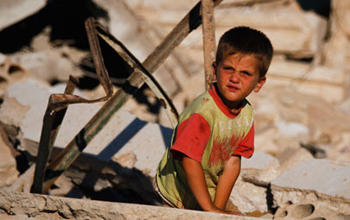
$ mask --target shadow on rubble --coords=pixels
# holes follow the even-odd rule
[[[95,156],[83,153],[78,158],[62,175],[62,178],[56,181],[56,182],[48,193],[50,195],[62,196],[72,198],[80,198],[104,201],[141,204],[154,205],[161,205],[161,199],[154,193],[153,186],[153,178],[146,175],[136,168],[129,168],[121,166],[119,163],[112,161],[107,162],[99,160]],[[58,150],[56,148],[53,153],[56,154]]]
[[[84,22],[89,16],[100,17],[108,19],[107,12],[100,8],[90,0],[77,0],[73,1],[53,0],[48,0],[46,6],[36,13],[1,31],[0,36],[1,42],[0,53],[13,53],[26,47],[30,49],[30,44],[34,37],[43,31],[46,27],[50,27],[50,41],[54,46],[58,46],[65,44],[83,49],[88,49],[89,47],[86,33],[84,25]]]
[[[49,192],[49,194],[74,198],[86,198],[105,201],[144,204],[153,205],[157,205],[161,204],[161,200],[158,195],[154,193],[153,186],[153,178],[147,175],[135,168],[129,168],[113,161],[113,156],[120,150],[141,130],[148,124],[146,122],[136,118],[119,134],[97,155],[91,155],[83,152],[74,163],[60,176],[64,176],[58,180]],[[170,129],[160,126],[160,128],[165,146],[169,146],[172,133]],[[62,150],[55,148],[53,152],[52,159]]]

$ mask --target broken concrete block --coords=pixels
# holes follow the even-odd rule
[[[315,159],[302,162],[282,174],[277,178],[271,182],[271,187],[275,206],[282,206],[289,203],[295,204],[314,203],[316,202],[324,205],[341,213],[349,215],[350,213],[350,193],[349,189],[350,181],[350,166],[340,166],[331,164],[330,160],[322,159]]]
[[[0,127],[0,178],[0,188],[6,187],[11,185],[17,178],[19,174],[17,170],[17,166],[15,158],[12,156],[10,148],[12,148],[12,147],[9,142],[8,139],[7,135],[2,127]]]
[[[235,220],[255,220],[260,218],[211,213],[205,212],[155,206],[145,205],[106,202],[98,201],[94,201],[83,199],[74,199],[51,196],[15,192],[0,190],[0,218],[5,218],[13,216],[20,217],[24,215],[33,217],[37,219],[93,219],[104,219],[108,220],[117,219],[132,219],[136,220],[147,219],[182,219],[205,220],[210,220],[215,219],[222,220],[226,220],[230,219]]]
[[[4,0],[0,1],[0,30],[2,30],[32,15],[36,12],[43,8],[46,4],[46,0],[35,0],[31,1],[21,0]]]
[[[325,65],[332,67],[344,68],[347,73],[350,67],[349,62],[349,53],[350,43],[349,39],[350,31],[349,27],[350,17],[349,15],[350,5],[348,1],[334,0],[331,1],[331,5],[330,26],[329,24],[330,30],[330,35],[329,33],[330,38],[326,41],[325,46],[323,53],[324,61]],[[349,81],[347,83],[349,86]]]
[[[217,10],[215,14],[216,23],[218,24],[217,32],[218,36],[221,36],[223,32],[234,26],[249,26],[262,31],[269,37],[274,47],[274,51],[277,53],[281,53],[288,54],[299,57],[312,57],[317,51],[322,40],[326,33],[327,21],[325,19],[313,12],[297,12],[285,10],[261,10],[254,11],[254,16],[251,16],[251,10],[242,10],[239,8],[227,8],[223,9]]]
[[[286,207],[280,208],[277,210],[274,216],[274,219],[278,220],[289,219],[326,219],[343,220],[350,219],[350,215],[349,214],[345,214],[329,207],[327,204],[324,204],[319,202],[316,202],[312,203],[304,203],[287,205]]]
[[[82,76],[83,74],[82,70],[77,67],[71,60],[66,57],[65,53],[61,53],[59,50],[48,49],[48,50],[30,53],[20,53],[13,56],[11,58],[14,62],[19,64],[30,72],[34,76],[48,82],[57,81],[61,81],[65,82],[69,80],[69,75],[72,75],[78,77]]]
[[[239,179],[238,179],[231,193],[230,197],[230,201],[238,208],[240,212],[245,213],[250,213],[256,211],[258,211],[262,213],[268,212],[267,200],[266,199],[267,188],[259,186],[257,186],[251,183],[243,181]]]
[[[7,91],[7,97],[11,99],[15,99],[14,104],[19,104],[23,108],[28,109],[23,119],[20,124],[21,131],[23,132],[23,137],[28,138],[33,136],[39,139],[40,135],[43,117],[47,107],[48,100],[50,93],[50,88],[48,84],[42,81],[32,78],[28,78],[25,82],[21,82],[13,84]],[[11,118],[15,118],[17,113],[19,112],[13,111],[1,113],[7,116],[5,117]],[[7,100],[3,103],[6,104]]]
[[[318,96],[324,98],[326,101],[335,103],[343,100],[346,96],[347,81],[346,78],[346,72],[342,69],[338,67],[317,66],[311,69],[310,68],[310,64],[293,61],[289,61],[274,59],[274,61],[272,62],[268,72],[269,80],[269,84],[274,85],[287,85],[292,86],[298,91],[306,94]],[[332,93],[332,96],[327,95]]]
[[[279,161],[274,157],[270,155],[263,152],[254,152],[253,156],[249,159],[242,158],[241,173],[241,175],[244,181],[250,182],[256,185],[262,185],[267,187],[270,182],[274,179],[280,174],[279,165]]]
[[[2,123],[11,126],[19,128],[26,115],[26,114],[29,110],[29,107],[21,104],[15,99],[17,98],[12,98],[6,97],[0,107],[0,119]]]
[[[248,26],[262,31],[268,36],[272,43],[275,52],[279,54],[285,54],[299,58],[313,57],[317,52],[326,33],[327,23],[326,19],[325,19],[313,12],[299,12],[284,10],[254,10],[254,16],[251,16],[252,10],[248,9],[244,10],[238,7],[225,7],[215,9],[216,37],[217,41],[224,32],[235,26]],[[189,46],[193,49],[202,49],[202,42],[201,38],[202,32],[201,30],[197,30],[187,38],[182,45],[184,47]],[[156,22],[165,24],[174,23],[175,25],[175,18],[173,21],[169,20],[160,22],[155,20],[153,21]]]

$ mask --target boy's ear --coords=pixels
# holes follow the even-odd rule
[[[260,77],[260,79],[256,86],[255,85],[254,92],[258,93],[261,88],[262,88],[266,81],[266,76],[262,76],[264,77]]]
[[[217,66],[215,60],[212,65],[212,80],[214,83],[217,79],[216,72],[216,68]]]

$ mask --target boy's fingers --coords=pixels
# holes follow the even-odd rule
[[[235,215],[243,216],[243,214],[239,212],[231,211],[230,210],[230,214]]]

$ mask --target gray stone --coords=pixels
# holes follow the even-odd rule
[[[270,155],[263,152],[254,152],[253,156],[249,159],[242,158],[241,175],[244,180],[253,183],[257,185],[261,185],[266,186],[274,179],[280,174],[279,166],[279,162],[277,159]]]

